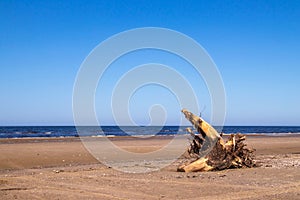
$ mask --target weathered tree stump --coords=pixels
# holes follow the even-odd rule
[[[220,170],[232,168],[248,168],[255,166],[254,155],[254,150],[247,148],[244,142],[246,136],[239,134],[231,134],[226,142],[224,140],[222,136],[208,123],[201,118],[188,111],[184,109],[182,111],[186,118],[192,123],[198,134],[196,134],[189,128],[186,129],[191,135],[193,139],[187,151],[188,155],[187,162],[184,164],[178,167],[178,171],[190,172],[201,171],[205,171]]]

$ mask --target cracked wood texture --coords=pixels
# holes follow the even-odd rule
[[[248,168],[255,166],[254,155],[254,150],[247,147],[245,143],[246,136],[239,134],[231,134],[225,142],[222,135],[221,135],[208,123],[200,117],[195,115],[187,110],[183,108],[182,112],[189,121],[191,122],[198,133],[194,133],[191,128],[186,128],[193,138],[187,151],[188,152],[187,161],[182,165],[178,167],[178,171],[190,172],[201,171],[205,171],[220,170],[232,168]]]

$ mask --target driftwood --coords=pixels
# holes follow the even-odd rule
[[[178,171],[190,172],[201,171],[206,171],[219,170],[231,168],[242,168],[253,167],[255,166],[253,150],[246,147],[244,140],[247,138],[241,134],[231,134],[226,142],[224,140],[222,136],[208,123],[201,118],[188,111],[184,109],[182,111],[185,116],[194,126],[194,127],[199,134],[195,134],[189,127],[187,130],[191,135],[193,139],[187,151],[188,155],[188,159],[186,163],[178,167]]]

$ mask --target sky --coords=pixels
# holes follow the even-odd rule
[[[116,34],[130,29],[148,27],[160,27],[175,30],[192,38],[200,44],[212,58],[221,75],[226,92],[226,112],[225,125],[289,125],[300,126],[300,88],[300,1],[278,1],[274,0],[248,1],[166,1],[158,0],[146,1],[142,0],[130,1],[16,1],[1,0],[0,8],[0,125],[73,125],[72,97],[75,80],[81,65],[90,52],[103,41]],[[146,63],[160,63],[173,67],[189,81],[199,100],[199,108],[204,118],[211,118],[211,100],[204,81],[193,73],[192,67],[182,59],[164,52],[153,50],[147,50],[127,55],[117,60],[105,74],[99,83],[95,97],[95,108],[100,121],[105,125],[114,124],[110,103],[110,98],[116,83],[126,71]],[[168,113],[166,124],[176,124],[180,113],[180,107],[174,95],[166,88],[156,85],[150,85],[141,88],[134,93],[128,105],[133,119],[139,125],[149,124],[149,107],[160,103]],[[160,110],[157,115],[162,115]]]

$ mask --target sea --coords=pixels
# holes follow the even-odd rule
[[[72,137],[93,136],[97,137],[110,136],[146,136],[159,135],[164,136],[180,134],[188,134],[185,129],[192,126],[163,126],[165,127],[147,126],[143,127],[139,126],[138,127],[132,126],[103,126],[99,127],[95,126],[80,127],[70,126],[0,126],[0,138],[27,138],[50,137]],[[218,131],[227,134],[235,133],[250,134],[260,134],[272,136],[278,136],[290,134],[300,134],[300,126],[226,126],[222,127],[215,127]]]

